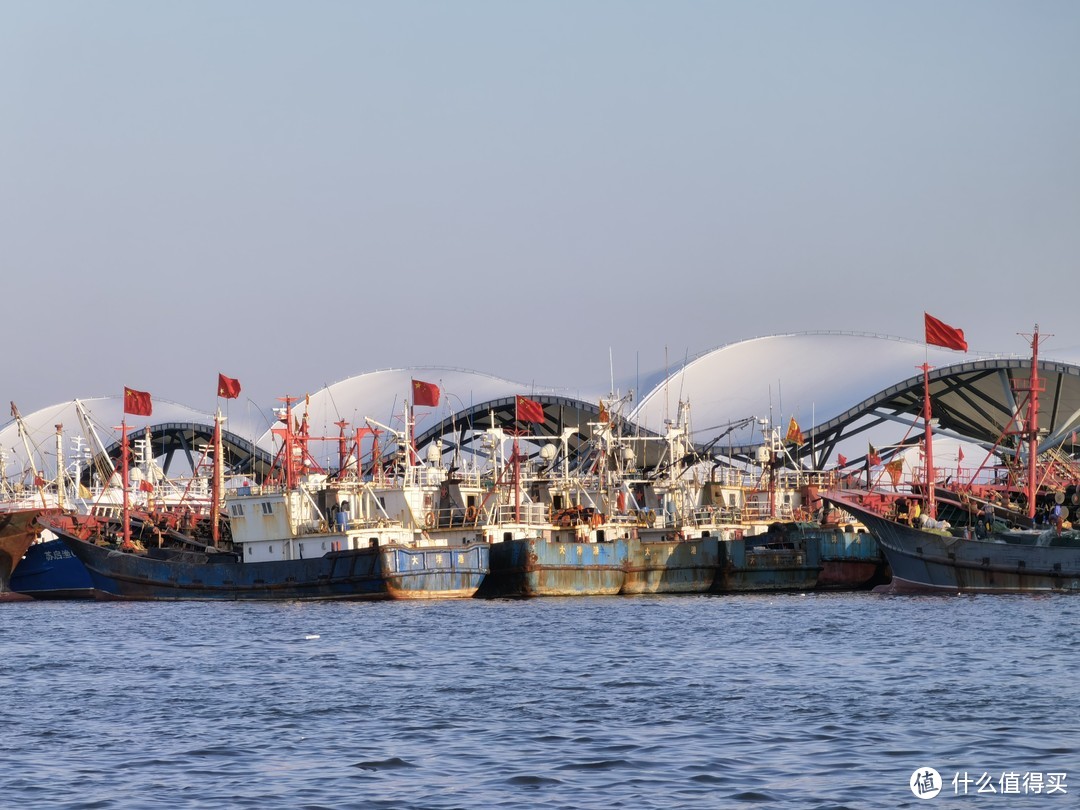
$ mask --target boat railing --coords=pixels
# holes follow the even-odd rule
[[[492,520],[497,524],[509,524],[540,525],[550,523],[551,515],[548,505],[543,503],[524,503],[517,506],[510,504],[499,504],[493,509]]]

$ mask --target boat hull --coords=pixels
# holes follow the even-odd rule
[[[626,539],[592,543],[585,543],[529,538],[507,540],[491,544],[491,571],[477,595],[485,597],[528,597],[551,596],[617,595],[625,583],[628,548]]]
[[[429,599],[473,596],[486,571],[487,549],[481,544],[462,548],[460,563],[454,548],[422,549],[388,546],[336,551],[317,558],[249,563],[229,560],[232,555],[211,556],[191,553],[171,553],[154,556],[124,553],[64,535],[63,540],[87,569],[97,600],[211,600],[234,601]],[[428,554],[443,558],[436,566],[429,565]]]
[[[1019,532],[996,540],[969,539],[911,527],[891,521],[846,500],[833,501],[855,515],[875,536],[886,556],[893,575],[893,592],[962,592],[985,593],[1080,592],[1080,541],[1064,538],[1049,546],[1035,545],[1037,532]]]
[[[11,585],[12,574],[20,564],[26,552],[39,536],[41,529],[36,520],[45,510],[38,508],[23,509],[23,508],[0,511],[0,599],[7,601],[14,601],[24,598],[15,593]]]
[[[628,556],[625,579],[620,593],[627,594],[703,593],[713,586],[719,561],[719,542],[716,536],[688,539],[662,540],[628,539]]]
[[[94,597],[94,587],[89,572],[61,539],[32,544],[10,580],[12,590],[33,599],[90,599]]]
[[[395,599],[429,599],[468,598],[474,596],[489,571],[490,547],[487,543],[471,543],[461,547],[414,548],[395,546],[383,547],[380,561],[388,595]]]
[[[719,565],[713,590],[719,592],[745,592],[811,590],[816,587],[821,568],[817,543],[795,543],[793,547],[773,548],[754,546],[750,539],[740,538],[720,541]]]
[[[816,587],[821,590],[852,590],[872,588],[889,580],[885,559],[873,535],[867,532],[842,531],[838,528],[828,529],[810,529],[810,535],[817,538],[822,568]]]

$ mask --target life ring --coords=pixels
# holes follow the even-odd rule
[[[656,515],[654,511],[650,510],[646,514],[645,522],[650,527],[654,526],[656,519]]]
[[[424,519],[424,523],[425,527],[429,529],[435,527],[436,519],[433,511],[428,511],[425,515]]]
[[[465,520],[471,522],[475,521],[477,517],[478,513],[477,507],[471,505],[466,508],[465,513]]]

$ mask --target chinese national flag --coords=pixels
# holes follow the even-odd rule
[[[881,464],[881,459],[876,449],[871,443],[868,447],[867,461],[872,466],[876,466]]]
[[[837,457],[838,463],[840,467],[845,467],[848,461],[847,457],[842,454],[838,454]]]
[[[964,454],[962,448],[958,448],[958,452],[957,456],[958,458],[958,462],[963,461],[964,457]]]
[[[419,381],[420,380],[412,380],[413,398],[413,402],[415,406],[437,407],[439,403],[440,395],[440,390],[437,384]]]
[[[523,396],[518,395],[516,398],[516,417],[517,421],[522,422],[543,423],[546,421],[541,403]]]
[[[239,381],[219,373],[218,389],[217,396],[223,398],[232,399],[238,397],[241,389]]]
[[[140,481],[139,488],[140,491],[149,493],[154,491],[153,484],[148,480],[144,479]]]
[[[965,352],[969,349],[962,330],[950,326],[924,312],[925,322],[925,337],[926,343]]]
[[[786,436],[786,440],[794,443],[800,447],[804,443],[804,438],[800,428],[793,416],[792,416],[791,418]]]
[[[152,413],[151,395],[147,392],[139,391],[125,387],[124,392],[124,413],[133,415],[150,416]]]

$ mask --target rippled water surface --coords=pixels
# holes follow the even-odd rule
[[[23,603],[0,606],[0,684],[5,701],[0,800],[6,807],[123,808],[423,808],[920,807],[924,806],[1073,808],[1080,793],[1080,597],[898,597],[847,595],[724,596],[411,603],[159,604]],[[1066,773],[1066,793],[975,794],[954,798],[953,775]],[[938,798],[923,802],[908,787],[912,772],[928,765],[947,782]]]

